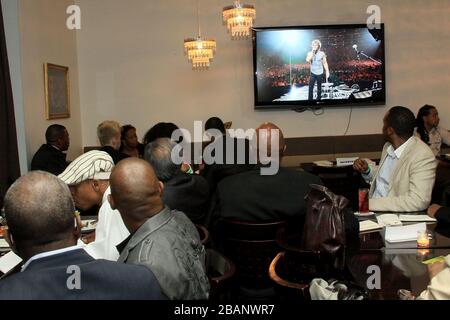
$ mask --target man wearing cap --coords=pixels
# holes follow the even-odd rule
[[[5,198],[5,214],[8,225],[5,236],[11,247],[24,261],[21,271],[0,281],[0,300],[86,300],[165,299],[160,287],[154,274],[143,266],[129,265],[103,260],[95,260],[76,244],[80,234],[80,222],[74,214],[74,204],[68,187],[54,175],[41,171],[33,171],[18,179],[9,189]]]
[[[110,193],[109,178],[114,165],[113,159],[106,152],[94,150],[86,153],[74,160],[58,177],[69,186],[74,200],[77,207],[83,210],[87,210],[96,205],[101,205],[98,216],[98,223],[96,229],[95,241],[85,246],[85,250],[92,256],[97,259],[104,259],[116,261],[120,255],[115,247],[129,236],[129,232],[124,224],[119,212],[112,209],[107,199]]]

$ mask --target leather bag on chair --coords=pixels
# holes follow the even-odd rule
[[[333,255],[337,253],[345,247],[346,241],[345,223],[344,212],[349,202],[345,197],[336,195],[324,186],[312,184],[310,193],[305,197],[306,203],[306,212],[302,243],[302,247],[307,250],[312,250],[316,251],[327,252]]]

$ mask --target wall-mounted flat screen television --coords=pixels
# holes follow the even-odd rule
[[[385,104],[386,95],[384,34],[384,24],[372,29],[365,25],[335,25],[288,27],[266,27],[253,29],[254,91],[256,109],[356,105]]]

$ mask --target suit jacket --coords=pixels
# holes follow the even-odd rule
[[[111,157],[113,160],[115,165],[121,160],[129,157],[129,156],[117,150],[110,146],[104,146],[99,150],[102,151],[107,152]]]
[[[47,300],[51,299],[68,300],[121,299],[119,300],[132,299],[146,300],[151,299],[165,299],[159,285],[152,272],[148,269],[142,266],[129,265],[103,260],[95,260],[82,249],[77,249],[32,261],[24,271],[10,276],[0,281],[0,300]],[[68,278],[74,275],[74,271],[68,272],[68,266],[79,266],[81,290],[72,290],[68,289],[67,283],[74,283]]]
[[[431,200],[431,196],[435,178],[437,162],[433,153],[429,147],[417,137],[413,137],[403,152],[391,177],[388,196],[381,198],[369,198],[369,208],[374,211],[387,211],[408,212],[425,210],[428,206]],[[387,142],[384,146],[379,166],[373,170],[369,197],[373,195],[376,188],[376,179],[378,175],[378,170],[383,164],[387,156],[387,148],[391,145]]]
[[[206,215],[207,206],[209,198],[209,187],[207,181],[201,176],[193,174],[179,173],[168,181],[164,183],[163,201],[170,209],[181,211],[187,215],[193,222],[197,222]]]
[[[304,197],[310,190],[310,184],[322,184],[320,178],[303,171],[297,171],[280,167],[278,173],[274,175],[260,175],[260,167],[255,167],[253,170],[235,175],[222,180],[217,187],[213,221],[219,218],[232,219],[236,219],[246,221],[268,221],[303,218],[306,210]]]
[[[48,172],[53,174],[58,175],[64,171],[68,165],[66,158],[66,154],[52,146],[48,144],[43,144],[35,154],[33,157],[31,164],[31,170],[40,170]]]

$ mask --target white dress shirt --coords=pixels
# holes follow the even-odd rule
[[[391,144],[388,148],[386,157],[382,165],[378,170],[378,175],[375,182],[376,184],[376,188],[371,198],[380,198],[387,197],[389,190],[390,183],[392,175],[403,152],[412,138],[411,137],[399,147],[396,150]],[[369,175],[372,173],[370,171]]]

